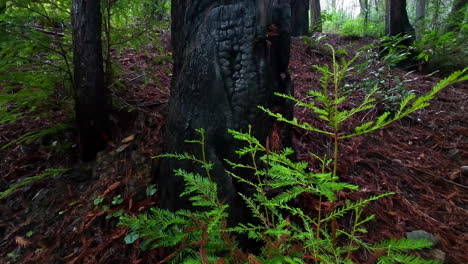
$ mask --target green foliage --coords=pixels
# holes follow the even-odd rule
[[[4,199],[5,198],[18,189],[24,186],[44,179],[47,178],[55,177],[64,173],[68,171],[70,169],[46,169],[45,171],[35,176],[29,177],[22,180],[12,185],[7,189],[1,192],[0,193],[0,199]]]
[[[466,43],[468,40],[468,36],[463,34],[459,37],[453,32],[442,33],[436,30],[432,30],[424,34],[420,40],[413,43],[415,50],[420,54],[416,57],[420,60],[433,65],[437,65],[437,69],[446,71],[459,70],[466,66],[468,63],[467,56],[468,58],[468,51],[466,48]]]
[[[188,155],[162,155],[157,157],[173,157],[184,160],[196,162],[206,170],[207,175],[204,177],[198,174],[189,172],[179,169],[175,171],[175,175],[183,178],[185,182],[185,190],[180,196],[188,196],[194,208],[199,208],[199,211],[180,210],[173,212],[165,209],[155,208],[151,208],[151,213],[147,215],[127,216],[121,217],[121,224],[128,226],[134,231],[126,237],[126,243],[133,243],[136,239],[140,237],[144,238],[143,248],[149,247],[173,247],[177,246],[181,249],[176,250],[176,254],[171,256],[173,263],[180,263],[196,258],[195,253],[199,251],[204,253],[200,256],[214,262],[219,250],[230,248],[231,240],[226,240],[222,238],[226,233],[225,229],[227,221],[227,210],[228,206],[223,204],[218,198],[217,193],[217,186],[210,178],[211,165],[205,160],[204,139],[204,130],[196,130],[200,135],[200,140],[187,141],[191,143],[201,144],[202,148],[202,157],[198,159]]]
[[[11,123],[23,118],[33,118],[47,113],[46,107],[67,108],[71,83],[71,36],[66,26],[69,24],[68,1],[45,1],[20,0],[16,1],[6,1],[4,12],[0,12],[0,105],[7,106],[0,108],[0,124]]]
[[[384,21],[381,17],[381,15],[372,14],[367,23],[363,17],[352,18],[342,11],[334,11],[327,16],[327,20],[324,23],[323,28],[324,32],[329,32],[338,34],[346,36],[365,36],[380,37],[385,33],[384,26]]]
[[[328,66],[314,66],[322,74],[321,83],[322,91],[311,90],[307,93],[313,98],[315,102],[303,102],[289,95],[281,94],[276,95],[294,101],[298,106],[303,107],[316,114],[318,118],[323,120],[328,126],[327,128],[318,128],[313,126],[306,122],[299,122],[295,117],[291,120],[286,119],[279,113],[275,113],[267,109],[260,107],[265,112],[278,120],[303,129],[332,136],[334,143],[333,175],[336,175],[338,148],[340,140],[375,131],[407,116],[413,112],[429,105],[429,101],[433,99],[435,95],[445,87],[458,82],[463,81],[468,79],[467,71],[468,67],[461,71],[455,72],[448,77],[442,80],[435,86],[431,90],[428,94],[418,97],[411,93],[404,97],[394,113],[389,112],[385,112],[373,120],[365,120],[354,127],[354,131],[341,131],[342,123],[346,121],[356,114],[375,107],[375,99],[371,96],[377,91],[375,86],[364,98],[363,102],[355,108],[341,110],[339,105],[347,100],[347,96],[341,91],[341,82],[349,73],[351,66],[358,55],[347,61],[343,59],[339,64],[335,58],[335,50],[330,46],[333,56],[331,71]],[[399,49],[398,44],[391,44],[389,49],[391,53],[400,53],[393,49]]]
[[[29,132],[22,135],[16,139],[11,141],[8,143],[0,147],[0,151],[16,144],[30,144],[46,136],[55,134],[68,128],[69,126],[65,124],[56,124],[58,125],[53,125],[52,127],[45,129],[34,131]]]
[[[211,263],[217,261],[224,263],[245,263],[254,260],[261,263],[306,263],[306,259],[314,259],[322,263],[353,263],[350,258],[352,252],[362,247],[370,251],[385,250],[381,261],[392,261],[396,259],[409,259],[413,256],[401,252],[406,249],[420,249],[428,246],[427,241],[411,240],[391,240],[372,246],[360,240],[358,234],[366,232],[364,224],[372,220],[373,216],[364,216],[362,209],[369,203],[392,193],[388,193],[353,202],[347,200],[344,205],[327,214],[322,214],[319,208],[318,217],[312,217],[294,205],[294,200],[304,193],[311,193],[332,201],[336,200],[335,192],[344,189],[356,189],[356,186],[340,182],[332,173],[325,173],[323,167],[321,173],[309,173],[307,162],[292,162],[288,156],[294,153],[290,148],[277,153],[271,152],[252,136],[250,130],[246,133],[229,130],[234,138],[244,142],[246,146],[236,151],[238,155],[252,158],[250,164],[240,164],[230,161],[226,161],[233,169],[238,168],[250,169],[257,177],[256,181],[244,178],[231,171],[227,171],[232,177],[253,187],[256,191],[249,196],[240,193],[254,217],[258,219],[257,223],[241,223],[234,227],[227,228],[227,207],[218,198],[216,185],[210,178],[209,173],[205,177],[179,169],[175,171],[176,175],[184,178],[186,184],[185,190],[180,196],[189,195],[193,206],[202,210],[179,210],[175,212],[158,208],[151,208],[149,214],[121,217],[120,225],[129,226],[132,231],[125,237],[125,242],[130,244],[141,238],[143,248],[166,247],[175,250],[162,262],[181,263]],[[265,242],[259,256],[239,254],[240,250],[232,237],[236,234],[246,234],[249,238]],[[344,217],[349,213],[354,213],[354,224],[350,233],[345,230],[331,228],[336,219]],[[169,157],[196,162],[210,171],[211,167],[203,157],[197,158],[187,154],[179,155],[165,154],[158,157]],[[188,142],[204,145],[204,137],[203,130],[198,130],[201,139]],[[322,164],[326,167],[327,161],[322,159]],[[289,216],[297,217],[292,221]]]
[[[411,53],[411,47],[410,47],[404,43],[413,37],[410,35],[402,35],[400,34],[396,36],[387,36],[380,38],[380,46],[381,50],[379,54],[380,54],[381,58],[388,66],[392,67],[397,65],[401,62],[407,59]]]

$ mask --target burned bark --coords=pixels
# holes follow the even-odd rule
[[[179,153],[187,152],[200,157],[200,146],[185,143],[184,140],[197,138],[195,129],[204,128],[206,132],[206,157],[213,165],[213,180],[217,183],[220,198],[230,205],[231,223],[241,221],[248,213],[237,193],[246,189],[225,173],[225,158],[237,160],[234,150],[240,145],[228,134],[227,129],[246,130],[250,124],[253,128],[253,135],[264,144],[271,131],[273,121],[256,107],[262,105],[268,107],[274,106],[277,102],[274,92],[292,93],[288,70],[290,39],[290,6],[288,1],[268,0],[245,0],[229,1],[201,0],[172,0],[172,43],[174,50],[174,64],[166,132],[164,152]],[[182,178],[174,176],[173,169],[184,168],[190,171],[196,170],[196,166],[190,163],[164,159],[161,163],[156,177],[161,207],[173,210],[190,207],[189,201],[179,197],[184,185]]]
[[[414,35],[414,30],[409,21],[407,12],[406,7],[406,0],[387,0],[386,4],[386,36],[394,36],[399,35],[409,34]]]
[[[291,35],[294,36],[303,36],[308,34],[309,28],[309,0],[295,0],[291,2]]]
[[[88,161],[94,159],[97,152],[105,147],[105,136],[107,127],[108,113],[110,108],[109,97],[104,81],[103,63],[101,37],[101,24],[100,1],[80,0],[72,0],[72,9],[73,51],[74,73],[74,92],[76,121],[78,133],[78,140],[81,160]]]

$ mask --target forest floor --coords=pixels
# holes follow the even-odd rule
[[[139,248],[139,240],[129,246],[123,241],[128,229],[117,225],[119,215],[123,212],[133,214],[144,211],[157,204],[155,196],[147,194],[152,172],[158,161],[150,158],[160,152],[168,100],[171,74],[171,62],[167,55],[154,48],[147,52],[127,50],[117,57],[120,66],[119,79],[113,87],[114,103],[119,108],[112,113],[113,131],[107,149],[99,154],[95,162],[86,164],[78,163],[73,131],[67,130],[34,143],[16,145],[0,151],[0,191],[19,180],[36,175],[48,168],[72,168],[56,178],[46,178],[20,188],[0,202],[0,263],[157,263],[163,253],[161,249],[144,251]],[[343,198],[356,199],[391,191],[394,195],[377,201],[367,207],[366,212],[375,214],[376,218],[368,227],[369,232],[363,239],[369,242],[376,242],[387,238],[404,237],[407,232],[425,230],[441,240],[430,253],[439,258],[445,254],[446,263],[468,263],[468,173],[463,166],[468,166],[468,86],[466,82],[445,88],[428,107],[412,114],[406,118],[374,133],[353,138],[342,142],[338,171],[343,180],[360,186],[360,191],[338,194]],[[395,68],[381,71],[382,64],[376,62],[363,72],[349,77],[345,81],[350,90],[347,108],[362,102],[362,92],[351,90],[358,83],[364,84],[372,76],[384,81],[389,89],[379,95],[383,101],[365,117],[376,116],[393,107],[399,98],[398,93],[411,90],[418,94],[425,93],[439,81],[437,77]],[[297,97],[305,99],[309,89],[319,89],[320,74],[311,65],[331,64],[330,52],[322,45],[308,47],[300,38],[292,41],[290,69]],[[63,111],[55,108],[48,116],[0,126],[0,147],[28,131],[44,128],[65,120]],[[327,137],[294,129],[294,144],[299,159],[310,161],[311,168],[317,167],[317,161],[308,153],[330,154],[331,144]],[[348,38],[331,35],[324,41],[353,53],[360,47],[374,41],[366,38]],[[296,108],[295,116],[314,124],[320,121],[304,109]],[[313,211],[318,202],[311,197],[303,197],[303,208]],[[368,58],[360,57],[358,63],[365,63]],[[358,262],[367,256],[356,256]]]

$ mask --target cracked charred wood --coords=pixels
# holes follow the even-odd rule
[[[292,116],[292,105],[279,100],[273,93],[278,92],[293,94],[292,86],[288,71],[290,44],[290,1],[280,0],[246,0],[226,1],[204,0],[172,0],[172,44],[174,52],[174,65],[168,116],[164,142],[164,153],[190,153],[200,158],[200,146],[183,142],[184,140],[197,138],[195,129],[204,127],[206,136],[206,157],[214,165],[212,173],[214,180],[218,185],[218,196],[230,206],[231,223],[243,221],[249,213],[237,192],[248,192],[247,186],[238,183],[225,172],[226,165],[224,159],[239,160],[233,151],[239,148],[239,143],[228,134],[227,130],[232,129],[246,131],[250,124],[253,128],[253,135],[265,144],[272,130],[273,120],[256,107],[260,105],[284,112],[286,116]],[[155,176],[159,189],[160,206],[172,210],[191,207],[188,199],[178,197],[184,187],[183,179],[174,175],[173,170],[179,168],[204,173],[192,163],[166,159],[162,159]]]
[[[103,61],[101,39],[101,24],[100,1],[72,0],[72,14],[71,14],[73,37],[74,88],[75,109],[76,121],[78,132],[78,143],[80,154],[80,158],[85,161],[89,161],[95,158],[97,152],[103,149],[106,146],[105,135],[107,133],[108,115],[110,108],[109,96],[104,81]]]

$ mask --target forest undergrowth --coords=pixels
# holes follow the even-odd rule
[[[153,156],[159,154],[169,91],[171,63],[166,54],[156,49],[143,53],[129,49],[122,52],[118,59],[120,68],[118,87],[114,87],[114,100],[120,107],[113,114],[114,132],[106,150],[100,153],[94,164],[75,164],[76,154],[46,147],[56,141],[60,143],[72,142],[73,133],[66,129],[58,134],[30,144],[20,144],[1,150],[0,172],[2,176],[1,190],[21,179],[33,176],[48,168],[72,168],[69,172],[42,179],[19,189],[0,202],[1,263],[156,263],[163,257],[162,250],[141,251],[139,239],[129,246],[123,241],[129,230],[116,224],[123,213],[136,214],[158,204],[150,181]],[[345,181],[361,187],[357,192],[338,192],[339,199],[357,200],[390,191],[397,194],[370,204],[366,209],[367,213],[376,215],[376,220],[366,227],[370,231],[363,238],[366,242],[373,243],[396,237],[404,237],[407,232],[424,230],[441,239],[432,254],[445,254],[447,263],[468,263],[467,188],[467,173],[461,166],[468,166],[468,84],[464,82],[447,88],[439,94],[429,107],[421,110],[377,133],[344,140],[341,145],[340,164],[338,170]],[[351,92],[355,83],[362,83],[376,77],[385,80],[394,91],[381,95],[389,103],[380,105],[369,114],[378,117],[399,93],[410,92],[422,94],[430,90],[439,79],[433,76],[392,68],[384,72],[379,71],[381,65],[368,65],[366,71],[345,80],[350,89],[350,108],[362,101],[360,94]],[[295,95],[302,99],[307,97],[307,91],[314,87],[319,87],[320,74],[311,65],[330,64],[331,56],[323,50],[311,48],[300,39],[294,39],[292,43],[290,69],[295,86]],[[319,165],[309,153],[322,153],[324,148],[331,154],[334,145],[324,136],[294,129],[294,144],[299,160],[307,161],[312,166]],[[0,126],[0,146],[33,128],[50,126],[53,115]],[[374,40],[368,38],[349,39],[329,34],[326,41],[353,54],[362,46],[369,44]],[[311,196],[303,196],[301,202],[306,210],[315,211],[318,201]],[[312,124],[319,123],[300,108],[296,108],[294,117]],[[366,58],[360,57],[357,62],[364,63]]]

